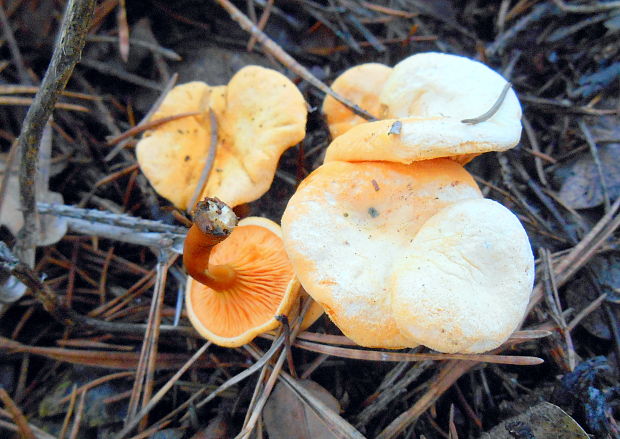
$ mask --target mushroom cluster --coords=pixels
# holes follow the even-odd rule
[[[323,106],[333,139],[327,150],[324,164],[307,177],[290,200],[282,219],[283,243],[302,286],[322,307],[344,334],[362,346],[390,348],[412,347],[420,344],[442,352],[479,353],[501,345],[521,323],[533,285],[534,263],[528,237],[515,215],[498,203],[484,198],[472,177],[461,165],[483,152],[508,150],[519,142],[521,109],[517,98],[501,76],[480,63],[458,56],[430,53],[411,56],[392,69],[373,63],[350,69],[334,82],[335,90],[385,119],[368,123],[328,97]],[[483,113],[493,105],[504,94],[500,107],[485,121],[472,125],[462,119]]]
[[[265,218],[249,217],[238,222],[231,208],[257,199],[270,188],[281,153],[304,138],[307,113],[307,105],[301,93],[289,79],[277,71],[257,66],[247,66],[236,73],[226,86],[213,86],[197,81],[176,86],[167,94],[151,120],[169,120],[144,134],[136,148],[137,159],[142,171],[158,193],[172,202],[176,207],[194,211],[194,223],[188,233],[184,248],[184,264],[190,276],[186,288],[186,304],[190,321],[201,335],[219,345],[233,347],[247,343],[257,335],[279,326],[276,315],[289,313],[299,295],[299,286],[282,244],[280,226]],[[310,314],[315,320],[318,316],[315,309]],[[186,117],[174,118],[184,113]]]

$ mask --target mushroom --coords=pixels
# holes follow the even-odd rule
[[[350,68],[343,73],[332,83],[331,88],[337,93],[346,97],[374,116],[380,116],[383,111],[379,98],[379,94],[393,69],[380,63],[367,63]],[[366,122],[363,118],[355,114],[347,107],[339,102],[331,96],[327,95],[322,106],[322,111],[325,115],[332,138],[336,138],[358,124]]]
[[[436,53],[420,53],[407,58],[396,65],[390,72],[381,89],[376,91],[379,101],[372,104],[374,109],[379,105],[382,110],[378,114],[386,119],[377,122],[365,123],[359,118],[354,121],[358,124],[336,137],[329,150],[326,160],[360,161],[371,160],[388,160],[403,163],[441,157],[450,157],[464,164],[480,153],[491,151],[503,151],[511,148],[519,142],[521,130],[521,108],[515,93],[510,88],[504,96],[505,79],[482,63],[460,56]],[[501,104],[495,113],[482,123],[473,124],[462,121],[486,112],[495,105],[501,95]],[[346,78],[356,79],[360,83],[348,84],[348,89],[354,89],[364,82],[364,78],[350,75],[345,72]],[[336,117],[337,111],[328,111],[324,108],[328,122]],[[337,108],[340,112],[345,111],[335,105],[329,105],[326,109]],[[396,134],[392,128],[396,122],[400,127]]]
[[[237,72],[226,86],[211,87],[202,82],[192,82],[178,86],[171,90],[151,119],[156,120],[186,112],[199,112],[200,114],[171,121],[145,133],[136,148],[137,158],[142,170],[157,192],[182,209],[192,209],[190,205],[209,155],[212,139],[216,135],[215,155],[210,173],[199,198],[216,197],[233,207],[255,200],[270,188],[280,155],[288,148],[301,141],[305,135],[307,108],[303,97],[294,84],[279,72],[256,66],[247,66]],[[212,127],[211,111],[217,123]]]
[[[362,346],[389,348],[411,347],[421,344],[442,352],[476,353],[495,348],[505,341],[522,320],[533,284],[534,262],[527,235],[514,214],[496,202],[484,199],[473,179],[461,165],[452,160],[441,158],[405,164],[385,162],[327,162],[304,180],[289,202],[282,219],[283,240],[293,266],[304,289],[316,300],[345,335]]]
[[[259,334],[279,326],[276,316],[288,313],[298,297],[300,287],[283,246],[280,229],[277,224],[265,218],[249,217],[237,222],[237,218],[229,207],[217,199],[207,199],[198,203],[194,215],[194,223],[188,233],[185,243],[183,261],[190,276],[186,289],[186,303],[189,319],[197,331],[204,337],[221,346],[232,347],[240,346],[250,341]]]
[[[522,320],[533,284],[534,268],[532,252],[525,231],[513,213],[497,203],[483,198],[475,182],[462,165],[482,152],[507,150],[517,144],[521,131],[519,102],[503,78],[482,64],[459,56],[432,53],[415,55],[398,64],[388,75],[379,96],[380,113],[388,119],[363,124],[327,99],[324,108],[332,132],[341,132],[327,148],[325,163],[307,177],[290,200],[282,219],[284,244],[301,283],[347,337],[363,346],[390,348],[424,345],[443,352],[481,352],[497,347],[509,337]],[[345,72],[346,87],[340,90],[347,97],[347,90],[357,91],[358,104],[362,98],[376,106],[371,88],[364,88],[363,75]],[[495,111],[481,123],[465,120],[491,109]]]
[[[305,179],[290,200],[282,218],[283,240],[291,262],[303,287],[325,310],[329,316],[345,335],[361,345],[371,347],[398,348],[416,344],[402,334],[392,314],[390,277],[403,252],[408,251],[412,240],[427,220],[446,207],[460,200],[481,199],[482,195],[473,179],[459,164],[447,159],[436,159],[407,165],[385,162],[330,162],[321,166]]]
[[[527,235],[515,215],[499,203],[486,199],[471,199],[458,202],[446,207],[427,220],[415,235],[412,242],[395,263],[389,281],[392,294],[392,314],[401,333],[416,344],[421,344],[441,352],[479,353],[498,347],[516,330],[523,318],[533,286],[534,276],[534,260]]]

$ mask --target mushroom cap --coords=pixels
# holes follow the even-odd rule
[[[386,113],[393,118],[422,117],[436,117],[451,118],[459,122],[464,119],[472,118],[483,114],[493,106],[507,81],[501,75],[482,63],[466,57],[448,54],[429,52],[410,56],[397,64],[385,84],[380,95],[381,103],[387,107]],[[514,91],[509,90],[500,108],[488,121],[484,122],[488,129],[506,130],[510,128],[514,138],[514,143],[518,142],[521,130],[521,107]]]
[[[373,115],[380,117],[383,111],[379,98],[379,94],[392,70],[389,66],[377,63],[366,63],[351,68],[342,73],[330,86],[333,90],[361,107]],[[349,108],[339,102],[331,96],[327,95],[322,106],[322,111],[325,115],[332,138],[336,138],[354,126],[367,121],[353,112]]]
[[[210,256],[210,265],[218,265],[229,264],[237,273],[237,279],[232,286],[224,290],[216,291],[189,277],[186,288],[186,303],[189,319],[197,331],[204,337],[221,346],[236,347],[247,343],[259,334],[273,329],[280,324],[274,316],[288,313],[298,296],[300,285],[296,278],[282,243],[280,227],[274,222],[264,218],[249,217],[240,221],[229,237],[214,247]]]
[[[302,140],[305,135],[307,108],[304,98],[293,83],[277,71],[256,66],[247,66],[236,73],[227,86],[211,87],[201,82],[193,82],[175,87],[166,97],[152,120],[186,112],[201,111],[200,115],[187,117],[169,122],[147,132],[136,148],[138,160],[143,171],[157,192],[182,209],[188,209],[209,153],[212,129],[217,129],[217,148],[211,172],[199,199],[207,197],[217,197],[232,207],[255,200],[265,193],[270,187],[279,158],[286,149]],[[214,112],[218,127],[211,127],[209,108]]]
[[[377,114],[388,119],[371,123],[362,123],[361,118],[351,120],[359,123],[336,138],[328,150],[326,160],[358,161],[371,160],[384,160],[404,163],[441,157],[449,157],[465,164],[478,154],[490,151],[503,151],[513,147],[519,142],[521,131],[521,108],[513,89],[509,90],[495,114],[487,120],[478,124],[465,124],[462,120],[477,117],[487,112],[496,102],[507,82],[501,75],[479,62],[465,57],[430,52],[413,55],[398,63],[387,76],[382,88],[374,92],[379,95],[378,102],[366,104],[381,109]],[[400,134],[387,134],[397,120],[401,125]],[[365,79],[356,77],[356,87],[362,87]],[[335,117],[327,114],[328,122]],[[367,100],[373,95],[367,90]],[[353,89],[354,85],[348,84],[349,89]]]
[[[495,348],[502,344],[519,325],[525,312],[534,281],[534,260],[527,235],[516,216],[500,204],[489,199],[471,199],[457,202],[440,211],[426,221],[394,266],[390,279],[393,316],[402,334],[418,343],[441,352],[479,353]]]
[[[200,115],[186,117],[168,122],[152,130],[146,131],[136,147],[137,160],[142,171],[156,191],[179,208],[186,209],[199,180],[210,146],[211,129],[208,109],[213,107],[211,100],[212,95],[223,96],[226,91],[226,86],[211,87],[204,83],[196,81],[176,86],[168,94],[150,120],[157,120],[187,112],[202,112]],[[213,111],[221,117],[221,111],[219,107]]]
[[[361,345],[371,347],[397,348],[412,345],[411,341],[402,335],[391,315],[392,311],[389,277],[394,265],[424,222],[445,207],[457,201],[482,197],[474,179],[458,164],[446,158],[404,165],[384,162],[330,162],[321,166],[305,179],[290,200],[282,218],[283,240],[292,264],[303,287],[325,310],[329,316],[345,335]]]
[[[485,124],[468,125],[446,118],[437,117],[435,118],[419,118],[389,119],[358,125],[332,141],[326,151],[325,162],[334,161],[389,161],[407,164],[418,161],[444,157],[453,159],[463,165],[482,152],[499,151],[510,148],[515,145],[512,133],[489,130]],[[400,134],[390,134],[393,123],[401,123]]]

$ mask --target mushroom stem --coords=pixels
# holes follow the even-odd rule
[[[209,265],[209,259],[212,248],[228,237],[237,224],[237,218],[231,208],[217,198],[207,198],[197,204],[194,214],[194,223],[188,232],[184,245],[183,262],[188,274],[197,281],[215,290],[221,290],[231,285],[237,275],[233,267],[227,264],[221,265]]]

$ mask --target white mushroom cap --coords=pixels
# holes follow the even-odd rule
[[[458,202],[445,208],[425,222],[408,249],[394,266],[391,276],[392,306],[393,316],[401,332],[412,340],[441,352],[479,353],[498,347],[506,340],[522,321],[533,285],[534,275],[534,260],[526,232],[514,214],[497,202],[486,199],[475,199]]]
[[[426,220],[456,201],[482,197],[474,179],[458,164],[448,159],[438,159],[406,165],[383,162],[348,163],[344,162],[330,162],[320,167],[304,180],[289,202],[282,218],[283,241],[294,269],[303,287],[325,310],[329,316],[345,335],[361,345],[371,347],[398,348],[417,344],[402,335],[393,319],[389,281],[393,268],[403,250],[408,250],[418,230]]]
[[[421,117],[434,117],[438,116],[453,118],[459,121],[481,115],[493,106],[507,81],[499,74],[480,62],[461,56],[431,52],[410,56],[396,65],[385,83],[380,95],[381,103],[388,108],[388,113],[392,118]],[[492,118],[484,124],[491,123],[514,128],[518,139],[521,129],[519,121],[521,116],[521,108],[514,91],[509,91],[502,105]]]
[[[502,151],[512,148],[518,143],[521,133],[521,108],[513,89],[509,90],[495,114],[486,121],[476,124],[464,124],[461,120],[475,118],[487,112],[497,101],[507,83],[503,77],[483,64],[465,57],[436,53],[422,53],[407,58],[395,66],[385,83],[380,96],[381,103],[385,108],[384,114],[391,119],[358,125],[335,139],[328,149],[326,160],[356,161],[369,160],[386,160],[404,163],[440,157],[453,157],[462,162],[468,161],[472,156],[489,151]],[[401,125],[400,134],[394,134],[390,129],[397,120]]]

